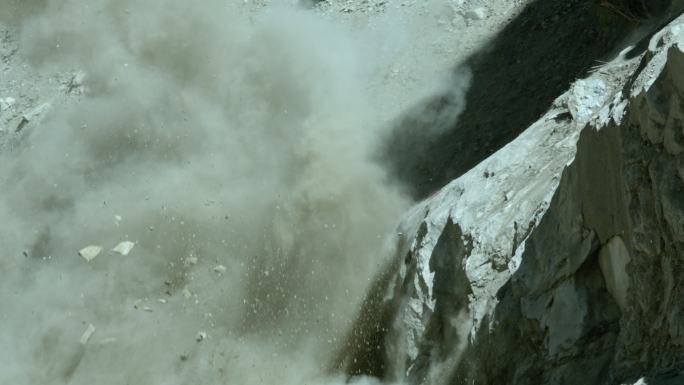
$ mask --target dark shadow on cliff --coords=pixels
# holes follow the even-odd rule
[[[636,26],[599,6],[595,0],[540,0],[530,4],[484,49],[472,56],[463,64],[472,71],[472,83],[466,95],[465,109],[458,119],[446,111],[463,102],[449,95],[438,95],[416,106],[399,120],[383,143],[381,150],[381,158],[392,174],[402,182],[415,199],[423,198],[464,173],[512,140],[542,115],[557,97],[567,90],[573,81],[586,75],[593,66],[599,65]]]
[[[480,384],[493,384],[514,383],[524,385],[547,384],[610,384],[609,367],[615,353],[615,346],[619,330],[619,310],[605,286],[598,262],[598,251],[591,254],[579,269],[568,280],[586,312],[582,325],[582,332],[572,348],[561,352],[558,357],[552,358],[548,351],[549,329],[538,320],[529,318],[521,313],[521,302],[533,300],[534,296],[521,296],[519,292],[521,288],[513,279],[497,292],[498,306],[492,318],[498,326],[491,332],[487,326],[492,320],[486,316],[476,338],[479,342],[476,347],[469,346],[463,361],[451,375],[449,383],[455,385],[466,385],[472,382]],[[555,301],[563,300],[552,295],[548,304],[549,309]],[[486,365],[487,362],[497,362],[497,365]]]

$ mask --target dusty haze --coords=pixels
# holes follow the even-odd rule
[[[44,71],[78,70],[83,100],[67,106],[53,103],[42,124],[26,132],[19,148],[0,154],[0,245],[0,308],[1,383],[19,384],[326,384],[345,381],[323,370],[350,326],[373,273],[390,257],[394,226],[409,202],[371,159],[386,120],[378,112],[391,87],[368,89],[390,59],[379,50],[377,33],[365,41],[363,31],[352,30],[289,3],[256,11],[237,2],[205,1],[200,5],[186,1],[59,0],[30,2],[4,10],[1,18],[20,20],[20,48],[33,66]],[[91,244],[104,248],[90,263],[76,253]],[[125,257],[109,250],[124,240],[136,245]],[[91,323],[96,329],[85,345],[78,341]]]

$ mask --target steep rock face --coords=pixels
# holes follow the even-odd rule
[[[657,51],[637,80],[637,87],[633,88],[630,112],[622,127],[622,180],[627,200],[630,226],[627,230],[631,258],[626,271],[629,278],[627,296],[629,307],[621,319],[621,337],[617,346],[616,369],[631,373],[674,366],[681,360],[684,349],[684,311],[682,278],[684,273],[684,129],[683,123],[684,71],[684,25],[673,25],[671,29],[655,36],[651,42],[651,49]]]
[[[401,226],[397,260],[391,275],[376,286],[375,299],[382,317],[363,315],[354,335],[368,334],[371,328],[381,347],[381,372],[387,378],[423,384],[605,384],[636,383],[642,375],[661,379],[663,369],[675,373],[684,352],[684,306],[682,302],[684,265],[684,20],[681,16],[652,37],[645,53],[622,55],[589,77],[575,83],[569,91],[557,99],[552,109],[518,138],[430,198],[413,208]],[[344,359],[353,372],[364,372],[350,363],[379,354],[371,347],[355,346]]]

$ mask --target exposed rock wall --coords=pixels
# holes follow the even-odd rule
[[[645,53],[622,55],[587,78],[576,82],[568,92],[557,99],[549,112],[512,142],[425,201],[413,208],[401,226],[395,274],[370,295],[382,299],[380,309],[367,309],[384,314],[371,325],[361,322],[354,333],[361,334],[369,328],[382,331],[382,372],[386,378],[424,384],[607,384],[636,383],[640,377],[662,378],[665,369],[673,379],[684,356],[684,283],[684,116],[684,18],[680,17],[652,37]],[[359,347],[343,358],[348,364],[361,357],[378,356],[377,351]]]

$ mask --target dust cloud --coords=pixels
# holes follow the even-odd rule
[[[20,147],[0,155],[0,245],[0,309],[0,382],[16,384],[286,384],[377,383],[376,379],[336,377],[324,370],[352,322],[372,276],[391,254],[392,229],[410,202],[370,159],[383,123],[376,113],[379,92],[368,93],[367,85],[383,62],[367,54],[373,50],[345,28],[291,4],[257,11],[233,1],[195,1],[61,0],[32,2],[21,11],[20,48],[34,67],[51,71],[78,70],[83,94],[79,103],[53,105],[42,124],[26,132]],[[90,244],[104,248],[90,263],[77,253]],[[127,256],[110,251],[123,240],[136,244]]]

